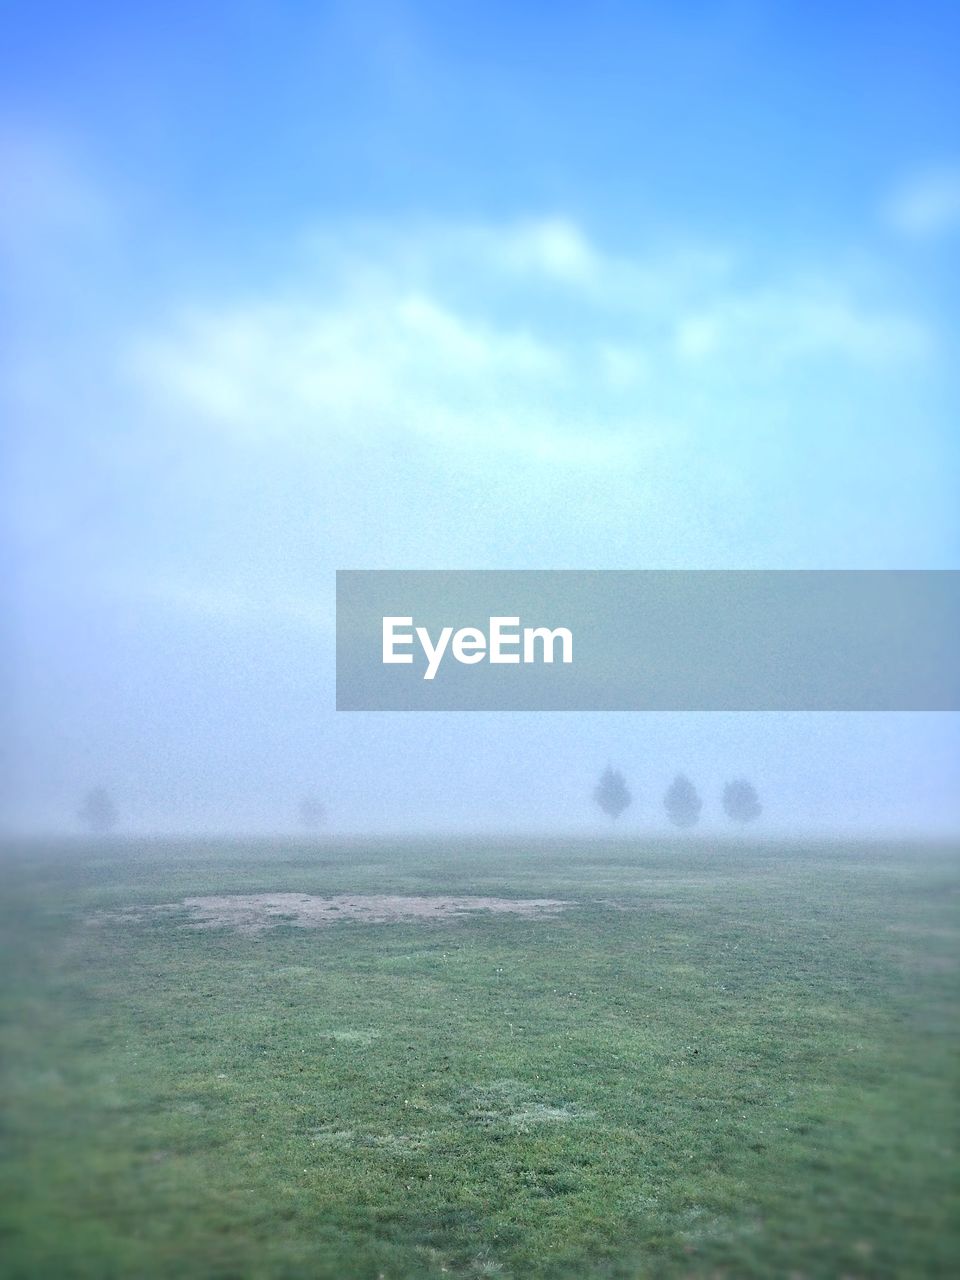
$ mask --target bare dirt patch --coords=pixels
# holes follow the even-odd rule
[[[197,928],[231,928],[244,933],[257,933],[267,928],[283,925],[305,928],[322,927],[344,921],[374,924],[441,920],[466,917],[485,912],[530,917],[553,916],[569,905],[566,901],[549,899],[528,899],[518,900],[476,896],[457,897],[367,894],[320,896],[296,893],[276,893],[195,897],[187,898],[180,904],[170,904],[167,910],[186,908],[192,917],[191,924]]]

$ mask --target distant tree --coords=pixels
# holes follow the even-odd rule
[[[301,802],[298,811],[301,825],[310,830],[315,829],[321,825],[325,817],[325,806],[313,796],[307,796]]]
[[[753,821],[760,816],[762,809],[756,790],[750,782],[745,779],[737,779],[726,784],[723,794],[723,807],[728,817],[734,821],[745,823]]]
[[[682,828],[692,827],[698,822],[702,806],[701,798],[691,781],[684,774],[678,774],[664,794],[664,806],[671,823]]]
[[[626,784],[623,774],[608,765],[602,774],[594,792],[595,801],[605,814],[616,820],[632,801],[632,796]]]
[[[117,820],[117,812],[114,804],[107,791],[101,786],[87,792],[78,814],[80,820],[93,834],[103,834],[112,829]]]

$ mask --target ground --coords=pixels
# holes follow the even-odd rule
[[[953,1277],[960,1244],[956,1225],[958,849],[946,845],[669,842],[165,842],[116,839],[10,846],[2,852],[3,1117],[0,1180],[0,1275],[5,1277],[341,1279],[416,1277]],[[442,910],[435,901],[478,897],[494,901]]]

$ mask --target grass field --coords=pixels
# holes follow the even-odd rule
[[[955,1276],[960,1248],[956,1189],[958,850],[947,846],[597,842],[431,843],[105,841],[10,847],[2,855],[3,1144],[0,1273],[5,1277],[264,1277],[896,1277]],[[290,920],[258,932],[196,927],[187,910],[130,911],[199,894],[473,894],[564,899],[569,907],[545,918],[481,913],[457,919],[296,927]]]

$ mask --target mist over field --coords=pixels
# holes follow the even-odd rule
[[[0,50],[0,551],[6,620],[0,666],[0,1280],[610,1280],[949,1279],[956,1270],[960,714],[952,712],[336,712],[336,570],[960,570],[960,146],[956,8],[942,3],[576,5],[399,1],[89,5],[7,4]]]
[[[906,834],[947,835],[957,832],[957,758],[953,717],[943,714],[852,714],[800,713],[683,715],[477,714],[425,716],[308,714],[289,705],[285,716],[269,705],[237,727],[216,717],[199,725],[183,715],[163,735],[131,733],[129,742],[103,754],[59,747],[56,768],[47,753],[24,750],[38,729],[18,735],[14,763],[22,788],[8,798],[8,828],[34,834],[83,832],[78,814],[86,790],[104,784],[117,808],[117,832],[132,834],[297,833],[304,830],[299,811],[303,798],[316,795],[325,813],[315,831],[332,835],[395,832],[502,832],[670,835],[662,797],[677,771],[690,775],[705,799],[699,829],[706,834],[737,836],[721,807],[722,788],[732,778],[748,776],[761,794],[764,811],[754,835]],[[614,824],[593,803],[593,790],[607,762],[625,772],[635,800]],[[28,793],[21,751],[38,769]]]
[[[713,797],[728,776],[750,775],[765,796],[769,830],[948,831],[960,825],[956,716],[337,716],[333,711],[333,577],[335,568],[957,568],[957,300],[950,286],[958,253],[956,96],[937,4],[911,17],[915,54],[904,54],[896,6],[819,18],[710,6],[697,17],[610,9],[592,19],[543,11],[448,14],[436,6],[197,14],[182,6],[84,16],[47,4],[18,11],[7,43],[0,154],[11,194],[0,215],[6,350],[0,383],[5,423],[4,537],[11,588],[3,825],[10,832],[70,832],[85,791],[106,786],[127,831],[285,831],[304,793],[321,794],[332,830],[590,829],[593,780],[608,761],[628,772],[639,794],[628,823],[655,830],[664,787],[682,769]]]

